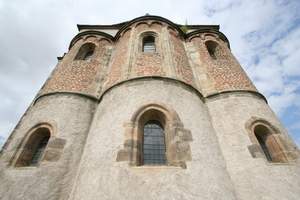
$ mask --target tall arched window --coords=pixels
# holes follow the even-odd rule
[[[245,123],[245,127],[253,144],[248,146],[248,148],[253,158],[262,158],[266,159],[270,163],[292,163],[299,158],[299,152],[293,148],[297,145],[291,140],[289,140],[288,134],[281,129],[281,130],[274,126],[264,119],[259,117],[253,116]]]
[[[262,125],[259,125],[254,128],[254,134],[262,149],[265,156],[269,162],[275,162],[274,158],[273,157],[272,152],[270,148],[273,142],[274,144],[275,142],[272,136],[269,131],[266,127]]]
[[[164,131],[162,125],[157,121],[151,120],[146,123],[143,130],[143,165],[166,165],[165,144]]]
[[[155,49],[155,37],[153,36],[147,36],[143,38],[143,52],[153,52],[157,51]]]
[[[139,108],[133,115],[130,122],[124,124],[126,127],[126,133],[132,133],[130,134],[126,134],[126,138],[124,142],[124,149],[119,149],[117,157],[117,162],[128,161],[132,167],[147,165],[154,165],[156,168],[158,165],[171,166],[186,168],[186,161],[191,159],[191,152],[189,142],[192,141],[192,136],[190,131],[184,128],[182,123],[178,115],[172,108],[160,103],[154,103],[152,104],[147,104]]]
[[[38,164],[44,153],[44,151],[48,143],[51,134],[50,133],[50,129],[42,127],[44,128],[38,128],[31,134],[29,139],[28,139],[27,143],[22,150],[21,156],[20,157],[17,162],[16,166],[19,167],[30,166],[34,166]]]

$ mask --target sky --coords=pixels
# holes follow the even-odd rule
[[[258,89],[267,99],[270,106],[279,118],[298,146],[300,146],[300,0],[294,0],[203,0],[153,0],[149,1],[139,0],[117,0],[111,1],[95,0],[0,0],[0,62],[0,149],[13,130],[35,96],[57,64],[57,58],[67,52],[70,41],[78,32],[76,24],[90,24],[109,25],[131,20],[137,17],[143,16],[147,13],[166,18],[178,24],[183,24],[187,21],[188,25],[220,25],[220,31],[226,35],[230,42],[231,50]]]

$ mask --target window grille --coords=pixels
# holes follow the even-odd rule
[[[161,124],[157,121],[151,120],[144,126],[143,139],[143,165],[164,165],[166,164],[165,145],[164,131]]]
[[[155,38],[152,36],[147,36],[149,37],[145,37],[143,41],[143,52],[153,52],[157,51],[155,49]]]
[[[269,162],[274,162],[274,160],[270,152],[268,147],[267,146],[265,142],[262,138],[262,137],[256,134],[255,135],[266,157]]]
[[[39,161],[42,156],[48,142],[49,138],[50,137],[46,137],[42,139],[38,145],[36,150],[35,151],[31,160],[29,164],[29,165],[34,166],[32,165],[37,165]]]
[[[89,62],[90,61],[91,61],[92,56],[94,52],[92,51],[88,51],[90,52],[87,52],[84,58],[84,60]]]

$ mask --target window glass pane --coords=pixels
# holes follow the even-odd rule
[[[89,51],[89,53],[88,51],[84,58],[85,61],[91,61],[92,55],[93,55],[93,51]]]
[[[49,139],[49,137],[44,137],[46,138],[42,139],[37,147],[37,149],[36,149],[32,158],[29,164],[30,165],[37,165],[40,159],[43,154],[44,150],[45,149]]]
[[[145,38],[144,37],[143,44],[143,52],[155,52],[155,38],[153,36],[149,36]]]
[[[165,146],[164,132],[160,123],[156,121],[150,121],[144,126],[143,143],[143,164],[146,165],[166,165]]]

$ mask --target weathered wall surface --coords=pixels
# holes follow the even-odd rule
[[[158,80],[150,80],[148,79],[144,81],[128,82],[114,88],[105,94],[95,114],[95,119],[91,128],[84,153],[70,199],[227,199],[229,200],[236,199],[231,182],[226,171],[226,166],[223,160],[213,129],[209,122],[209,116],[203,103],[195,93],[188,90],[186,86],[182,85],[177,82],[169,82]],[[141,105],[157,102],[170,106],[177,112],[185,128],[191,131],[193,141],[190,142],[192,156],[192,160],[187,162],[187,169],[177,168],[166,166],[148,167],[144,166],[130,167],[128,162],[116,162],[117,151],[124,148],[125,132],[124,123],[129,122],[134,113]]]
[[[37,96],[38,100],[29,107],[1,152],[0,169],[0,198],[5,199],[173,199],[237,199],[241,200],[258,199],[285,199],[298,200],[300,196],[299,179],[300,181],[299,150],[230,51],[227,38],[214,26],[193,26],[200,29],[185,36],[176,24],[157,16],[145,16],[123,24],[108,26],[99,26],[90,31],[89,26],[72,39],[70,50],[59,63]],[[131,120],[135,112],[140,108],[149,104],[158,104],[176,112],[180,119],[172,121],[165,138],[174,137],[168,141],[166,157],[170,162],[163,166],[137,166],[142,163],[128,161],[132,151],[141,151],[141,139],[131,137],[128,126],[134,126]],[[282,145],[278,156],[288,156],[287,163],[270,163],[264,157],[259,144],[253,144],[255,137],[245,125],[251,120],[262,119],[278,130],[274,136],[285,141]],[[20,167],[16,165],[22,152],[32,157],[25,148],[30,129],[42,122],[52,123],[51,136],[39,165],[32,167]],[[142,52],[142,41],[145,36],[155,36],[155,52]],[[85,61],[84,57],[88,51],[95,51],[90,61]],[[148,112],[148,118],[143,115],[145,120],[158,113]],[[135,130],[141,131],[143,124],[135,122],[140,125]],[[114,33],[115,37],[110,36],[102,32]],[[211,49],[217,58],[212,57]],[[117,34],[116,27],[120,30]]]
[[[199,69],[203,74],[199,81],[204,82],[201,86],[202,91],[204,91],[204,95],[209,94],[220,91],[229,90],[248,90],[257,91],[257,90],[247,75],[233,55],[225,42],[218,38],[218,36],[210,33],[206,35],[202,34],[203,35],[194,36],[190,41],[193,45],[189,50],[193,52],[198,52],[198,55],[193,55],[192,58],[194,57],[194,64],[196,68],[201,62],[201,67],[204,69]],[[214,50],[217,59],[213,60],[209,54],[205,43],[210,41],[217,45]]]
[[[91,95],[96,96],[101,92],[102,87],[102,82],[106,80],[107,62],[110,58],[110,51],[111,45],[109,41],[105,38],[98,36],[93,35],[89,35],[77,40],[68,53],[64,56],[63,60],[59,63],[46,83],[42,89],[38,94],[44,94],[52,92],[59,92],[63,91],[76,92],[83,93]],[[80,52],[81,45],[90,44],[96,45],[93,53],[91,61],[87,61],[83,60],[84,56],[89,50],[84,51]],[[80,55],[81,52],[84,55]]]
[[[219,144],[226,163],[227,169],[234,184],[238,199],[243,200],[255,199],[276,200],[288,199],[293,200],[299,199],[300,195],[300,189],[299,185],[300,175],[300,169],[299,164],[293,163],[269,163],[265,158],[253,158],[247,147],[252,145],[249,135],[246,130],[245,125],[246,121],[255,116],[266,120],[279,129],[291,147],[297,148],[282,126],[280,122],[264,100],[258,98],[252,95],[246,94],[225,94],[208,100],[206,104],[209,110],[211,117],[213,126],[218,138]]]
[[[1,159],[0,178],[1,176],[0,189],[1,199],[65,199],[67,194],[70,192],[77,168],[85,143],[92,119],[95,106],[95,102],[75,95],[54,95],[39,99],[34,106],[30,108],[13,134],[13,138],[9,143]],[[58,123],[57,131],[51,139],[58,138],[66,141],[59,160],[54,162],[43,160],[38,167],[21,167],[7,166],[14,153],[20,144],[21,140],[30,128],[39,123],[45,121]]]

